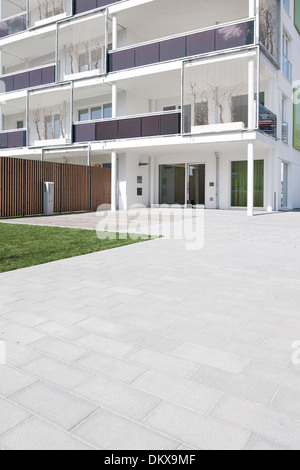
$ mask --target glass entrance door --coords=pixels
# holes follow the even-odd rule
[[[188,196],[187,200],[188,204],[193,206],[200,205],[205,205],[205,164],[194,164],[196,165],[188,164]]]
[[[170,165],[160,165],[160,204],[166,204],[171,205],[178,204],[184,206],[186,203],[185,188],[185,184],[186,164],[172,164]]]

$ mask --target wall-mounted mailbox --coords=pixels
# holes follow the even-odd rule
[[[43,185],[43,191],[44,211],[44,215],[47,216],[52,216],[54,212],[54,183],[52,182],[44,182]]]

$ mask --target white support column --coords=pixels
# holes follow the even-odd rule
[[[114,15],[112,18],[112,49],[114,50],[118,48],[118,27],[117,16]]]
[[[114,82],[112,85],[112,118],[117,118],[117,105],[118,107],[117,98],[117,86]]]
[[[267,212],[274,212],[272,211],[277,209],[273,206],[275,205],[274,188],[273,184],[274,178],[274,154],[273,150],[270,150],[269,152],[267,164],[267,172],[268,170],[267,176],[268,174],[267,181]]]
[[[256,119],[255,98],[255,63],[253,58],[252,57],[249,61],[248,66],[248,127],[250,130],[254,130],[256,126]]]
[[[116,211],[117,209],[117,154],[116,152],[112,152],[111,157],[111,211]]]
[[[249,0],[249,17],[254,17],[256,13],[256,0]]]
[[[254,213],[254,145],[251,141],[251,143],[248,143],[248,197],[247,216],[252,217]]]
[[[155,165],[156,161],[155,157],[150,157],[150,206],[153,206],[155,203]]]

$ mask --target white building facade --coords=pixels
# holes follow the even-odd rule
[[[185,0],[20,0],[13,2],[1,0],[0,15],[0,156],[111,167],[112,183],[112,209],[125,210],[135,204],[150,206],[159,204],[202,205],[210,209],[246,209],[250,217],[254,210],[274,211],[300,208],[300,0]]]

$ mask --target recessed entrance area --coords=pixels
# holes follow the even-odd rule
[[[196,205],[205,205],[205,164],[171,164],[169,165],[160,165],[159,170],[159,199],[160,204],[167,204],[169,205],[178,204],[183,206],[187,204],[195,206]]]

